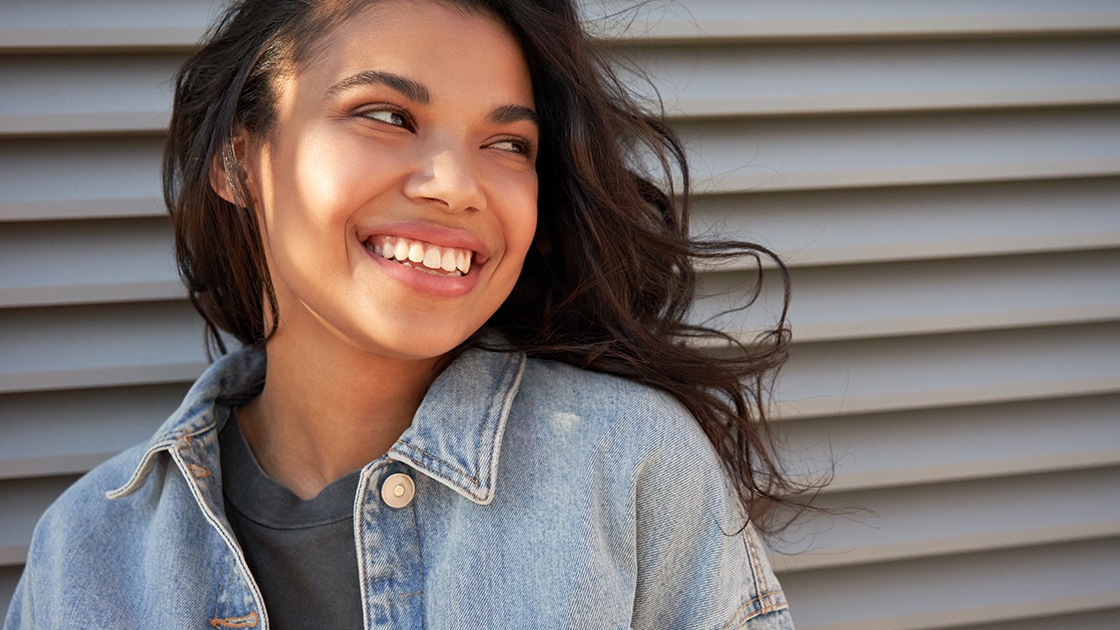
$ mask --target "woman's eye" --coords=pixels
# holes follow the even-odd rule
[[[406,115],[401,112],[390,109],[372,109],[361,112],[361,115],[367,118],[395,126],[406,128],[410,126],[409,120]]]
[[[527,141],[512,139],[503,139],[490,144],[489,146],[496,149],[513,153],[528,154],[531,152],[531,147]]]

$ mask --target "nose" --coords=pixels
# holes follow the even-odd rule
[[[415,168],[405,182],[405,194],[412,199],[436,202],[449,211],[479,210],[483,208],[485,201],[479,175],[468,151],[449,142],[438,142],[432,141],[422,153]]]

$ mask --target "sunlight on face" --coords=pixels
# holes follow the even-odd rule
[[[432,358],[446,353],[480,328],[508,296],[518,277],[535,230],[537,191],[535,160],[539,136],[529,72],[517,42],[500,22],[488,16],[431,2],[387,0],[366,8],[327,35],[322,50],[293,75],[278,81],[276,132],[245,155],[250,189],[257,202],[264,245],[281,315],[276,336],[309,335],[316,341],[392,358]]]

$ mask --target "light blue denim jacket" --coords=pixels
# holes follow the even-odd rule
[[[632,382],[518,354],[470,350],[461,355],[435,381],[409,428],[389,452],[363,468],[353,506],[365,628],[411,629],[526,628],[791,629],[786,601],[751,528],[741,529],[740,515],[712,447],[691,416],[669,395]],[[263,353],[242,351],[222,357],[194,385],[181,406],[148,443],[120,454],[78,481],[45,513],[34,534],[27,563],[4,628],[268,628],[263,600],[224,514],[217,436],[230,411],[260,390],[266,369]],[[393,473],[408,473],[415,482],[415,498],[403,508],[391,508],[381,499],[380,484]]]

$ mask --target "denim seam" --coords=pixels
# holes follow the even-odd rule
[[[363,616],[363,626],[367,627],[370,614],[366,578],[366,565],[365,548],[363,537],[366,502],[365,498],[370,490],[370,482],[375,472],[384,467],[386,463],[379,463],[366,469],[359,478],[359,484],[355,494],[354,513],[354,532],[359,578],[359,584]]]
[[[442,483],[448,484],[471,499],[477,501],[484,501],[485,495],[477,491],[481,488],[476,479],[452,465],[439,458],[427,453],[423,450],[409,444],[399,443],[407,446],[411,449],[428,456],[426,459],[433,460],[442,464],[458,475],[474,482],[474,487],[462,483],[454,476],[448,475],[445,471],[439,470],[431,465],[412,456],[401,449],[394,446],[394,450],[402,455],[404,459],[400,461]]]
[[[497,389],[491,397],[491,402],[487,411],[487,424],[493,423],[493,427],[488,432],[489,438],[488,447],[490,466],[486,473],[493,483],[492,475],[496,472],[496,460],[497,442],[499,438],[499,429],[504,426],[504,420],[508,415],[522,375],[526,361],[524,354],[507,354]],[[482,473],[483,451],[484,443],[480,440],[476,455],[476,470]]]
[[[781,604],[776,598],[777,594],[781,593],[780,589],[776,591],[773,590],[767,578],[767,564],[763,562],[765,552],[758,543],[758,539],[753,529],[744,528],[743,532],[753,565],[752,571],[756,578],[756,588],[760,598],[764,598],[769,601],[763,603],[763,608],[771,608]]]
[[[759,616],[783,609],[788,608],[788,604],[772,602],[768,604],[764,604],[754,613],[740,618],[740,614],[744,609],[757,603],[762,604],[763,600],[772,600],[774,593],[769,591],[742,603],[736,610],[730,622],[724,626],[722,630],[729,630],[733,628],[742,628],[744,623]],[[780,590],[775,593],[781,593]]]
[[[139,487],[140,482],[145,479],[150,472],[152,465],[152,461],[157,454],[162,451],[170,451],[175,441],[154,443],[141,457],[139,462],[133,470],[132,474],[124,484],[117,488],[106,492],[106,499],[115,500],[133,494]]]
[[[749,533],[749,522],[739,535],[747,558],[750,569],[751,577],[750,589],[757,596],[749,602],[756,602],[763,596],[765,589],[761,583],[760,572],[757,559],[750,543],[748,531]]]
[[[215,601],[214,613],[212,619],[219,619],[223,597],[226,590],[226,583],[233,581],[229,574],[232,569],[230,566],[224,566],[219,579],[217,595]]]
[[[261,611],[265,610],[263,599],[255,582],[251,577],[251,573],[236,540],[227,532],[211,509],[207,505],[199,487],[187,472],[189,468],[181,452],[173,448],[169,452],[185,481],[196,504],[202,512],[205,519],[219,535],[225,543],[228,550],[234,554],[235,562],[244,572],[250,582],[250,590],[255,604]],[[255,623],[253,626],[227,626],[230,627],[255,627]],[[255,611],[250,611],[255,616]]]
[[[420,614],[422,630],[426,629],[425,599],[424,594],[424,567],[422,555],[422,550],[416,513],[416,501],[414,500],[410,506],[413,519],[417,558],[420,571],[420,590],[415,593],[405,595],[406,598],[414,595],[419,594],[420,598]]]
[[[251,610],[249,614],[232,617],[220,617],[219,614],[222,604],[224,594],[230,594],[234,580],[234,572],[236,568],[234,564],[229,564],[227,570],[223,571],[219,583],[219,590],[215,603],[214,616],[208,621],[213,628],[223,627],[232,628],[255,627],[259,624],[259,618],[256,612]],[[229,610],[231,602],[226,602],[226,609]]]
[[[210,625],[215,628],[242,628],[257,627],[259,620],[258,614],[254,611],[246,615],[237,617],[221,618],[216,617],[210,620]]]
[[[438,463],[454,472],[458,475],[470,480],[478,486],[478,477],[472,475],[449,462],[409,442],[401,441],[400,444],[423,455],[428,459]],[[415,466],[429,471],[434,474],[447,477],[432,466],[412,459]],[[465,486],[459,486],[465,488]]]
[[[744,544],[751,562],[752,572],[755,582],[756,591],[761,594],[769,591],[769,585],[767,584],[765,572],[759,561],[758,555],[761,551],[753,544],[748,528],[744,528],[742,535],[744,539]]]

